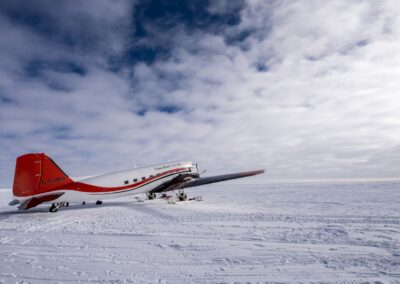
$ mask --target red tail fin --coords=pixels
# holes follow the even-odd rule
[[[16,166],[14,178],[13,191],[14,196],[21,197],[25,197],[51,191],[59,188],[73,181],[67,176],[52,160],[43,153],[31,153],[33,154],[28,154],[18,157],[16,161]]]

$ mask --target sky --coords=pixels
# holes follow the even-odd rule
[[[242,0],[139,1],[85,0],[81,1],[21,0],[2,0],[0,4],[0,164],[0,186],[12,186],[16,156],[32,152],[44,152],[55,160],[62,169],[71,176],[83,176],[178,160],[194,160],[209,174],[264,168],[268,179],[385,178],[399,177],[400,145],[400,2],[396,0],[312,0],[308,1]]]

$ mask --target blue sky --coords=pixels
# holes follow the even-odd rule
[[[260,168],[267,168],[268,178],[382,178],[399,176],[400,148],[400,99],[398,93],[400,81],[400,4],[396,1],[321,0],[305,1],[180,1],[44,1],[6,1],[0,1],[0,173],[0,186],[11,186],[16,156],[31,152],[46,152],[71,176],[81,176],[167,161],[185,159],[198,161],[201,167],[212,173]]]

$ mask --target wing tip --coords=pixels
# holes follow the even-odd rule
[[[245,177],[257,175],[265,173],[265,169],[259,169],[261,170],[256,170],[250,171],[239,173],[241,176],[241,177]]]
[[[247,173],[252,175],[256,175],[265,173],[265,169],[258,169],[260,170],[256,170],[248,172]]]

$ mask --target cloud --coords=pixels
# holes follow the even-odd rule
[[[169,160],[192,159],[211,172],[222,172],[265,167],[272,178],[396,177],[399,145],[400,117],[398,113],[400,102],[397,97],[400,60],[400,27],[399,6],[396,1],[367,2],[363,1],[238,1],[232,6],[223,1],[202,2],[202,4],[167,5],[161,9],[152,1],[143,2],[85,1],[79,7],[69,1],[43,2],[38,6],[28,4],[24,13],[19,2],[3,2],[0,17],[0,29],[9,39],[0,43],[0,145],[1,149],[0,184],[11,185],[15,157],[27,152],[47,152],[70,174],[76,176],[110,171]]]

